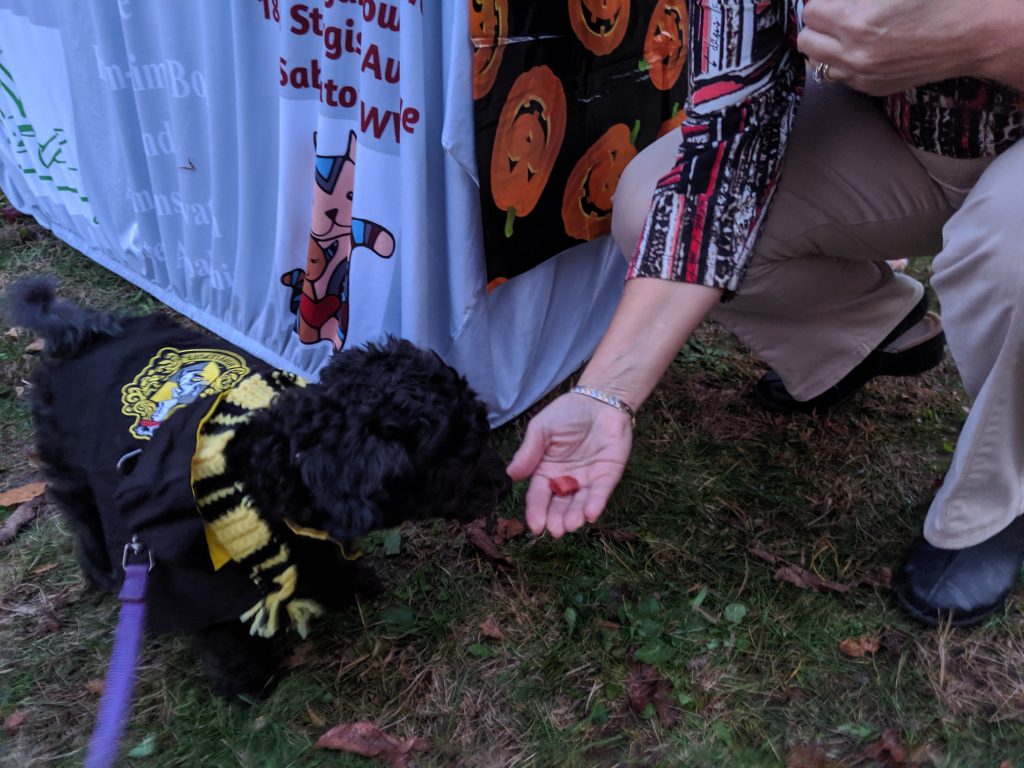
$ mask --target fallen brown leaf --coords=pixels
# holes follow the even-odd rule
[[[793,564],[785,564],[777,569],[774,575],[776,580],[792,584],[797,587],[813,589],[818,591],[846,593],[850,591],[851,586],[822,578],[812,572],[800,566]]]
[[[887,587],[891,586],[892,578],[892,573],[890,567],[880,566],[870,570],[862,577],[857,581],[856,586],[867,585],[882,587]]]
[[[15,506],[32,500],[39,496],[44,492],[46,487],[44,482],[36,482],[10,489],[0,494],[0,506]]]
[[[35,638],[54,633],[60,630],[60,623],[54,610],[50,607],[45,607],[37,614],[35,625],[29,633],[29,637]]]
[[[487,557],[500,569],[515,569],[514,563],[501,553],[497,546],[485,529],[486,522],[485,518],[479,518],[468,523],[463,526],[468,541],[478,550]]]
[[[498,518],[495,525],[495,530],[493,538],[494,542],[499,545],[506,541],[516,538],[524,534],[526,530],[524,523],[519,518]]]
[[[25,353],[37,353],[42,352],[45,346],[45,341],[42,337],[38,337],[31,342],[25,347]]]
[[[17,327],[12,327],[7,331],[5,332],[4,336],[7,338],[15,339],[19,338],[20,334],[20,329]]]
[[[780,558],[772,553],[758,546],[752,546],[747,550],[756,557],[766,562],[770,565],[773,565],[780,561]]]
[[[889,657],[897,657],[901,655],[904,646],[909,639],[909,635],[906,633],[891,627],[884,627],[881,632],[879,638],[880,649]]]
[[[48,572],[58,567],[60,563],[54,562],[50,562],[33,569],[31,573],[34,575],[40,575]]]
[[[314,643],[310,641],[307,641],[296,644],[286,661],[287,666],[291,668],[299,667],[309,664],[314,657],[316,647]]]
[[[864,757],[877,761],[891,768],[909,768],[906,751],[898,734],[891,730],[885,730],[877,741],[871,743],[864,749]]]
[[[406,768],[409,758],[409,751],[426,751],[433,747],[427,740],[415,737],[401,741],[385,733],[369,722],[357,722],[349,724],[340,724],[330,729],[317,740],[316,746],[375,758],[385,763],[392,768]]]
[[[105,680],[102,678],[93,678],[86,682],[84,686],[89,693],[96,695],[100,695],[103,693],[105,686]]]
[[[861,636],[854,638],[846,638],[839,643],[839,651],[844,655],[853,658],[860,658],[866,655],[876,653],[880,647],[880,643],[878,639],[870,636]]]
[[[790,749],[786,758],[786,768],[832,768],[835,764],[817,745],[808,744],[804,745],[797,745]]]
[[[35,518],[42,503],[42,496],[37,497],[18,506],[0,526],[0,546],[14,539],[21,528]]]
[[[631,709],[640,714],[648,705],[652,705],[663,727],[670,727],[678,721],[678,711],[671,701],[672,688],[670,682],[653,667],[645,663],[634,661],[630,655],[629,674],[627,685],[627,693]]]
[[[0,216],[7,222],[14,222],[22,218],[26,218],[28,217],[12,206],[4,206],[0,211]]]
[[[845,594],[862,585],[889,586],[891,579],[891,571],[884,567],[874,568],[861,577],[849,583],[843,583],[823,578],[803,567],[788,561],[758,546],[748,548],[750,553],[771,565],[778,565],[774,575],[776,580],[792,584],[797,587],[813,589],[819,591]]]
[[[20,711],[16,711],[6,717],[3,723],[3,731],[9,735],[12,735],[26,722],[27,718],[26,714]]]
[[[499,641],[503,641],[504,637],[503,633],[498,622],[493,616],[489,616],[486,620],[479,625],[480,631],[483,636]]]

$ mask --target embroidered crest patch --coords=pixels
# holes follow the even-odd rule
[[[198,400],[231,388],[250,372],[244,359],[238,354],[224,350],[202,349],[183,350],[164,346],[121,392],[122,413],[135,419],[129,430],[135,439],[148,440],[173,411]]]

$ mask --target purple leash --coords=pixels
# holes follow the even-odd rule
[[[119,595],[121,606],[113,647],[95,726],[84,764],[85,768],[107,768],[114,765],[131,707],[136,665],[143,636],[145,613],[145,599],[149,572],[153,565],[152,553],[133,536],[132,541],[125,546],[123,560],[125,576]],[[129,562],[130,557],[143,562]]]

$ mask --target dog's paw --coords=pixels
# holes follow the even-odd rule
[[[244,670],[237,667],[226,669],[210,659],[204,659],[204,665],[213,693],[222,699],[247,705],[256,703],[268,697],[277,688],[282,676],[277,670],[255,669]]]
[[[211,680],[211,688],[215,695],[227,701],[248,706],[256,704],[270,696],[276,688],[281,679],[281,675],[275,674],[264,680],[255,679],[240,681]]]

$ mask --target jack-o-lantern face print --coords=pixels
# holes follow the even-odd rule
[[[636,156],[637,151],[631,140],[630,129],[622,123],[612,126],[592,145],[576,164],[569,178],[563,196],[562,217],[566,233],[571,237],[589,241],[610,231],[611,223],[612,198],[625,165]]]
[[[474,47],[473,60],[473,99],[480,99],[489,92],[493,85],[503,56],[505,39],[508,33],[508,0],[470,0],[470,18],[471,40]]]
[[[546,185],[562,143],[566,122],[566,101],[562,83],[547,66],[539,66],[528,70],[518,77],[511,89],[500,114],[491,157],[491,193],[497,207],[508,212],[505,234],[510,237],[513,218],[525,216],[534,209]]]
[[[597,55],[605,55],[614,50],[623,40],[628,27],[630,12],[630,0],[568,0],[568,6],[571,26],[576,36],[588,50]]]
[[[644,46],[644,57],[649,67],[649,72],[653,85],[660,90],[668,90],[674,86],[683,70],[686,62],[689,25],[688,15],[684,0],[659,0],[647,30]]]

